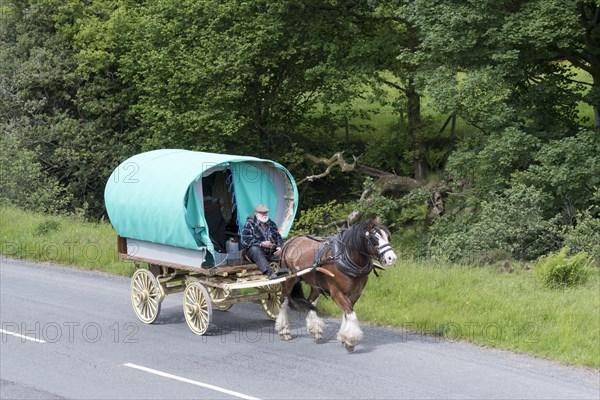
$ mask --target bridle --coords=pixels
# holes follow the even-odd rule
[[[389,242],[379,246],[379,239],[378,235],[380,234],[380,230],[374,227],[370,229],[366,232],[367,241],[373,253],[378,254],[375,256],[372,253],[367,255],[372,258],[374,257],[379,261],[382,262],[385,254],[390,251],[393,251],[391,244]]]
[[[374,269],[373,258],[384,264],[383,257],[389,251],[393,251],[389,243],[379,245],[380,233],[380,229],[372,227],[365,232],[361,234],[362,240],[366,240],[366,248],[359,249],[355,247],[352,249],[367,259],[365,265],[360,265],[355,262],[348,251],[349,250],[343,238],[344,233],[341,232],[325,241],[321,249],[324,249],[326,245],[331,244],[332,254],[327,260],[334,260],[339,270],[345,274],[354,277],[367,275]],[[322,263],[326,260],[321,260],[321,255],[323,250],[319,250],[315,263]]]

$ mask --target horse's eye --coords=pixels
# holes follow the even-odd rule
[[[371,243],[373,246],[377,246],[379,241],[379,240],[375,235],[371,235],[370,237],[369,235],[369,239]]]

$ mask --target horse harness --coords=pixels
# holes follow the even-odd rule
[[[306,235],[309,239],[322,243],[314,259],[312,268],[316,278],[316,267],[329,263],[334,261],[338,270],[347,275],[353,277],[359,277],[368,275],[372,270],[377,277],[378,275],[374,268],[374,264],[372,260],[372,254],[360,253],[368,257],[368,262],[363,266],[359,265],[353,261],[343,247],[342,236],[346,231],[342,231],[335,235],[331,235],[324,239],[318,236]],[[385,253],[392,250],[390,244],[388,243],[378,247],[374,235],[368,235],[368,243],[378,252],[379,258],[382,258]],[[329,246],[331,249],[331,255],[323,259],[321,258]]]

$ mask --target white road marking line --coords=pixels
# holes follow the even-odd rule
[[[22,338],[23,339],[33,341],[39,343],[46,343],[46,341],[39,339],[34,338],[23,335],[17,333],[4,330],[5,329],[0,329],[0,332],[4,334],[11,335]]]
[[[124,366],[140,370],[151,373],[157,375],[169,378],[183,382],[188,383],[206,388],[228,394],[237,397],[244,399],[251,400],[260,400],[260,399],[237,392],[209,384],[181,377],[149,368],[130,363],[125,363]]]

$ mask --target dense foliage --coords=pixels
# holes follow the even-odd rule
[[[591,261],[587,253],[583,252],[571,257],[568,256],[570,248],[564,248],[559,252],[540,257],[535,267],[536,278],[545,286],[552,289],[562,289],[583,284],[587,281],[589,274],[589,266]]]
[[[288,166],[297,177],[316,172],[303,158],[305,152],[324,157],[342,149],[372,167],[416,178],[422,187],[406,196],[385,194],[362,176],[334,173],[325,180],[302,186],[302,208],[316,207],[300,216],[299,230],[310,231],[315,224],[326,225],[349,209],[380,214],[395,231],[419,232],[419,252],[455,260],[479,253],[502,250],[519,259],[532,259],[566,245],[599,257],[600,215],[600,7],[597,1],[566,0],[484,1],[324,0],[217,0],[9,0],[0,3],[0,168],[2,183],[0,200],[37,211],[79,213],[96,220],[104,215],[103,190],[107,177],[120,161],[140,151],[169,147],[253,155],[274,159]],[[445,185],[448,192],[444,214],[432,221],[428,216],[429,189]],[[374,193],[369,203],[354,203],[366,187]],[[444,126],[447,115],[458,116],[458,125]]]

